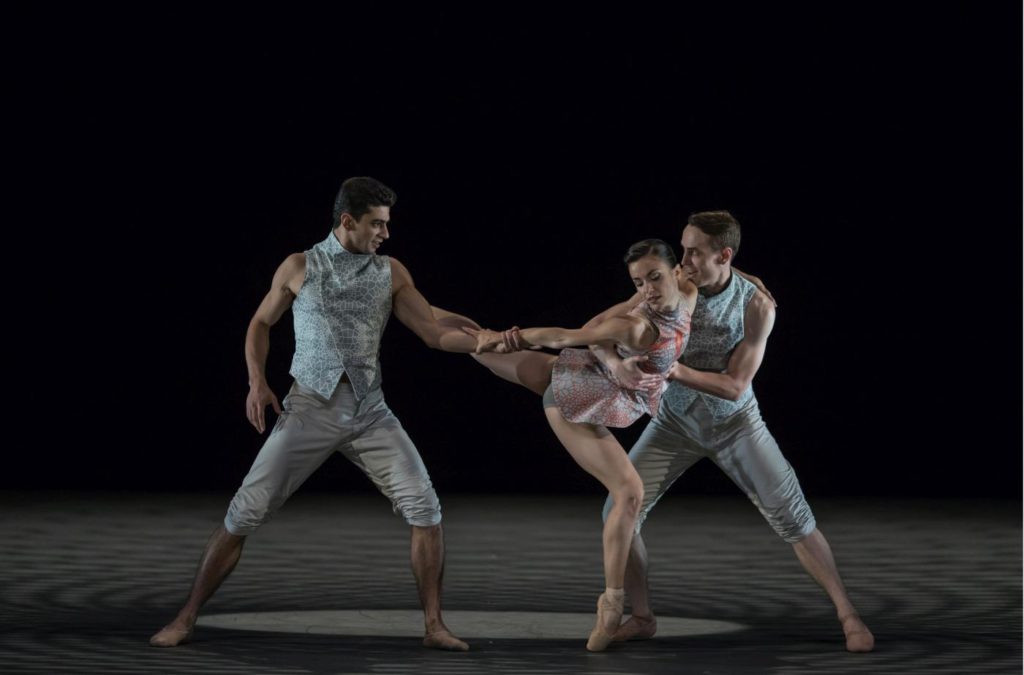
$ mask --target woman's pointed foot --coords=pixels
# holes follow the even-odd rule
[[[586,645],[587,650],[595,652],[604,650],[612,641],[621,621],[624,605],[624,592],[620,589],[607,589],[599,598],[597,604],[597,616],[595,626],[590,635]]]

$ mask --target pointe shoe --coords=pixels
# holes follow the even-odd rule
[[[150,638],[149,645],[156,647],[174,647],[190,641],[193,633],[193,626],[185,629],[175,627],[168,625],[159,631]]]
[[[656,618],[652,616],[648,619],[640,619],[635,616],[631,616],[630,619],[620,625],[613,637],[613,642],[621,642],[635,640],[646,640],[652,638],[656,632],[657,628],[657,622]]]
[[[590,635],[586,645],[588,651],[596,652],[605,650],[612,641],[622,616],[625,597],[620,595],[617,599],[608,598],[607,593],[602,593],[597,602],[597,616],[595,626]]]
[[[874,636],[857,614],[850,614],[841,618],[840,622],[843,627],[846,640],[846,647],[847,651],[857,653],[871,652],[874,648]],[[850,631],[846,631],[846,623],[853,618],[856,623]]]

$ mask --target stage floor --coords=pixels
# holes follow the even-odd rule
[[[752,673],[1020,673],[1022,665],[1021,501],[811,499],[820,527],[831,542],[851,596],[877,637],[874,654],[848,654],[826,596],[802,571],[789,546],[777,538],[745,499],[668,495],[645,525],[655,610],[664,620],[664,634],[650,641],[617,645],[597,655],[583,649],[601,589],[600,496],[443,496],[447,550],[444,603],[450,627],[472,643],[468,654],[424,650],[416,637],[418,600],[408,561],[408,529],[380,496],[298,494],[271,522],[250,538],[240,565],[207,606],[192,643],[173,649],[149,648],[148,637],[172,618],[185,595],[205,539],[222,517],[231,495],[36,493],[0,493],[0,673],[475,673]]]

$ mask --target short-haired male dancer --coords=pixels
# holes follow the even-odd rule
[[[238,563],[245,539],[269,518],[335,450],[360,467],[411,526],[411,562],[425,616],[425,647],[465,651],[469,647],[449,631],[442,620],[440,603],[444,558],[440,504],[419,453],[382,396],[379,358],[380,340],[391,312],[432,348],[466,353],[475,351],[477,341],[460,330],[439,325],[403,263],[375,252],[389,236],[390,208],[397,200],[394,191],[370,177],[346,179],[336,198],[332,229],[324,240],[305,252],[289,255],[276,271],[270,289],[249,324],[245,344],[250,389],[246,403],[247,418],[261,434],[265,429],[265,408],[270,404],[280,417],[230,505],[225,520],[211,535],[199,564],[190,595],[175,619],[150,639],[153,646],[172,647],[190,639],[199,610]],[[290,306],[294,315],[295,351],[290,372],[295,381],[281,406],[266,382],[265,371],[270,329]]]
[[[646,639],[656,632],[656,620],[649,604],[647,577],[647,552],[639,530],[651,509],[681,474],[703,457],[710,457],[748,496],[780,537],[791,544],[804,569],[821,585],[835,605],[849,652],[871,652],[875,640],[848,597],[826,538],[820,532],[794,472],[762,420],[751,383],[761,364],[775,317],[774,302],[745,278],[733,273],[732,264],[740,243],[740,225],[728,211],[693,213],[682,233],[683,256],[680,264],[700,290],[692,318],[690,343],[670,373],[669,383],[658,412],[628,454],[644,483],[644,496],[627,565],[625,589],[632,606],[632,617],[619,627],[615,640]],[[609,348],[592,348],[621,381],[642,387],[643,375]],[[604,512],[612,505],[610,496]]]

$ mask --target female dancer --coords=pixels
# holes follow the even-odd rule
[[[477,359],[502,378],[521,385],[542,396],[545,414],[555,434],[577,463],[607,488],[615,501],[604,525],[603,541],[606,590],[598,599],[596,624],[587,641],[587,650],[600,651],[608,646],[623,614],[625,566],[643,493],[642,482],[622,447],[606,427],[627,427],[643,414],[656,415],[664,385],[664,377],[683,351],[689,333],[690,315],[696,303],[697,289],[677,265],[671,246],[660,240],[648,239],[632,245],[624,258],[641,300],[634,308],[574,330],[556,327],[517,329],[503,333],[482,329],[470,319],[435,307],[432,311],[441,323],[459,327],[478,338]],[[625,389],[588,349],[563,349],[559,355],[530,351],[503,352],[536,346],[557,349],[603,343],[615,346],[623,357],[636,357],[641,370],[657,376],[654,387],[640,390]]]

